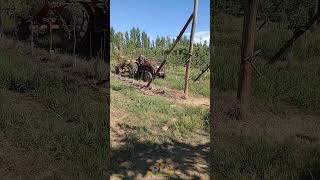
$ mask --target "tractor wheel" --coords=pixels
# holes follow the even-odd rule
[[[129,77],[132,78],[136,78],[138,70],[138,68],[136,67],[132,67],[130,73]]]
[[[144,82],[148,82],[153,79],[153,76],[151,72],[147,71],[145,71],[143,76],[143,80]]]

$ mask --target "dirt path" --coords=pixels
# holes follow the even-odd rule
[[[215,130],[212,136],[215,137],[215,141],[227,144],[233,140],[238,141],[238,137],[242,136],[247,137],[257,138],[261,137],[266,138],[272,141],[281,142],[291,142],[295,144],[302,145],[302,147],[320,147],[320,114],[315,113],[309,114],[294,107],[283,105],[273,106],[262,104],[257,101],[252,102],[249,116],[247,120],[239,120],[237,117],[237,107],[236,92],[231,91],[227,92],[222,92],[216,91],[214,104],[214,112],[213,117]]]
[[[205,108],[209,108],[210,106],[210,99],[199,95],[200,96],[190,96],[187,98],[184,97],[183,92],[178,90],[169,88],[165,88],[152,84],[150,88],[146,88],[146,82],[143,82],[135,80],[129,78],[125,78],[117,75],[112,74],[111,76],[112,78],[116,78],[122,81],[122,83],[129,85],[135,88],[140,91],[144,94],[146,95],[162,97],[168,101],[171,101],[180,104],[191,106],[196,106]]]

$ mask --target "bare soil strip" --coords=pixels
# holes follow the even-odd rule
[[[131,86],[142,92],[143,94],[153,96],[158,96],[163,98],[169,101],[173,101],[178,104],[182,104],[192,106],[196,106],[205,108],[209,108],[210,106],[210,99],[199,95],[200,96],[190,96],[186,99],[183,93],[184,92],[175,89],[165,88],[152,84],[151,87],[147,88],[145,82],[139,81],[132,79],[126,78],[116,75],[112,74],[111,77],[120,79],[123,83]]]

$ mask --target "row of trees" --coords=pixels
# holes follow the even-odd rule
[[[315,10],[316,2],[315,0],[302,0],[304,1],[298,0],[265,0],[259,1],[258,8],[258,18],[263,19],[267,19],[270,21],[283,23],[287,25],[289,29],[298,30],[305,26],[306,22],[310,20],[314,14]],[[215,0],[213,1],[215,8],[216,8],[225,13],[237,16],[242,17],[244,13],[244,10],[248,8],[248,0]],[[219,11],[215,11],[216,14]]]
[[[170,48],[173,44],[175,39],[168,36],[159,36],[153,41],[146,32],[142,31],[138,28],[133,28],[129,31],[123,32],[116,32],[112,27],[110,32],[111,48],[111,52],[113,56],[121,55],[124,56],[136,56],[139,54],[143,54],[152,59],[160,61],[163,60],[164,51]],[[170,64],[179,65],[183,66],[184,65],[188,55],[188,49],[190,41],[188,37],[184,36],[174,50],[170,56],[168,63]],[[194,44],[194,51],[193,66],[198,67],[205,67],[209,62],[209,51],[208,42]]]

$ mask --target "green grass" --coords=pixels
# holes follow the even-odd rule
[[[39,99],[40,106],[43,106],[49,110],[40,116],[47,117],[43,120],[49,123],[49,126],[41,126],[38,124],[30,127],[31,118],[36,111],[27,113],[14,108],[16,105],[12,103],[7,107],[8,101],[1,101],[0,106],[2,107],[1,116],[3,116],[1,124],[6,131],[26,132],[30,132],[26,138],[35,147],[53,154],[58,153],[62,155],[64,159],[72,162],[80,167],[80,170],[91,176],[96,175],[106,164],[106,145],[107,135],[106,124],[108,121],[106,112],[108,107],[105,106],[104,98],[91,90],[81,88],[76,80],[69,78],[58,72],[44,72],[37,69],[32,63],[31,59],[16,56],[0,51],[0,88],[12,91],[16,93],[31,95],[35,99]],[[72,121],[74,125],[70,127],[66,121]],[[41,121],[38,119],[34,119],[34,121]]]
[[[184,87],[185,69],[186,68],[180,67],[171,67],[166,71],[167,75],[166,79],[156,79],[153,83],[162,87],[166,87],[168,88],[175,89],[183,91]],[[201,73],[201,69],[192,68],[191,70],[190,77],[191,77],[189,90],[191,94],[196,95],[200,95],[206,97],[210,97],[210,75],[209,71],[204,74],[199,81],[195,82],[193,80]]]
[[[299,179],[303,180],[320,179],[320,154],[317,142],[300,144],[290,137],[281,137],[288,140],[281,141],[273,139],[269,139],[265,136],[257,138],[255,133],[244,136],[242,133],[235,134],[229,131],[229,127],[225,129],[216,130],[215,135],[211,139],[213,146],[210,153],[211,171],[216,179]],[[319,51],[320,38],[319,33],[309,34],[307,45],[304,36],[294,44],[294,60],[303,67],[284,69],[279,68],[273,65],[269,66],[260,65],[266,62],[257,60],[256,64],[263,77],[259,77],[254,71],[252,86],[253,95],[260,101],[270,105],[287,104],[295,106],[302,110],[310,112],[319,112],[320,106],[319,102],[320,96],[320,71],[313,70],[320,67],[317,60],[320,56]],[[215,53],[212,57],[211,61],[213,65],[214,86],[218,89],[223,91],[232,90],[237,90],[238,85],[241,38],[242,32],[242,18],[238,18],[227,16],[221,16],[222,23],[216,22],[215,27],[221,31],[216,30],[214,39],[215,49]],[[286,29],[282,24],[270,24],[258,33],[256,49],[260,49],[264,52],[258,56],[262,59],[268,60],[282,45],[293,33]],[[306,66],[313,61],[315,68]],[[267,131],[268,127],[261,129],[262,132]],[[238,122],[231,123],[237,124]]]
[[[177,104],[173,101],[172,102],[156,96],[146,96],[132,87],[122,84],[118,79],[111,79],[111,102],[112,106],[126,112],[127,116],[124,123],[130,126],[134,127],[134,131],[133,136],[140,137],[146,140],[159,143],[167,141],[171,139],[183,139],[183,137],[191,137],[194,132],[204,131],[208,133],[209,111],[210,110],[199,107],[186,106]],[[161,128],[166,125],[170,128],[165,133]]]
[[[211,153],[212,171],[214,176],[219,179],[262,179],[279,180],[290,179],[295,180],[320,179],[320,153],[317,149],[299,147],[293,144],[287,143],[278,143],[257,138],[242,137],[235,145],[234,143],[232,149],[224,147],[224,144],[217,143]]]
[[[305,37],[300,38],[294,45],[294,56],[295,62],[307,66],[310,62],[314,63],[308,68],[297,68],[281,69],[271,66],[258,65],[265,62],[257,62],[258,69],[265,77],[260,77],[254,71],[254,78],[252,86],[253,94],[259,100],[271,104],[276,105],[280,103],[286,103],[297,107],[303,110],[312,112],[319,111],[320,107],[319,99],[320,97],[320,71],[310,69],[320,68],[320,65],[317,60],[320,56],[319,52],[320,37],[317,32],[307,35],[307,46]],[[214,40],[215,48],[215,53],[212,57],[214,82],[216,88],[223,90],[236,90],[238,85],[241,38],[242,31],[241,27],[242,23],[242,19],[238,18],[223,16],[222,23],[215,25],[223,31],[217,32]],[[275,53],[292,34],[290,31],[285,29],[283,25],[273,24],[269,24],[257,34],[257,45],[256,49],[261,49],[263,52],[260,57],[267,60]]]
[[[178,67],[168,64],[170,65],[167,65],[166,73],[166,77],[165,79],[161,78],[156,78],[156,80],[152,83],[159,86],[177,90],[182,91],[184,90],[184,88],[185,68],[181,66],[176,66]],[[190,78],[191,78],[189,87],[189,91],[192,95],[199,96],[210,97],[210,72],[208,71],[202,75],[202,77],[196,82],[194,82],[194,78],[195,80],[200,73],[201,73],[202,69],[195,68],[191,68]],[[115,60],[110,61],[113,62],[113,67],[117,66]]]

